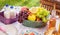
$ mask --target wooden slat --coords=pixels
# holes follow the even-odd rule
[[[57,12],[60,12],[60,10],[56,9]]]
[[[56,5],[56,9],[59,9],[60,11],[60,5]]]
[[[42,3],[43,7],[50,11],[52,11],[54,8],[59,16],[60,16],[60,2],[58,2],[54,0],[41,0],[41,5]],[[45,5],[45,6],[44,7],[44,5]]]
[[[41,3],[46,5],[53,6],[54,3],[43,1],[41,1]]]

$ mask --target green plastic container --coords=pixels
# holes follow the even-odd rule
[[[43,23],[41,20],[40,22],[34,21],[24,20],[23,23],[24,26],[35,28],[41,28],[46,26],[47,24],[48,23]]]

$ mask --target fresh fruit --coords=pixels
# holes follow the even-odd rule
[[[24,5],[21,9],[21,11],[28,10],[30,10],[25,6]]]
[[[28,20],[33,21],[37,20],[36,19],[36,15],[32,14],[31,13],[28,17]]]
[[[47,9],[42,8],[38,8],[38,11],[36,15],[41,18],[43,17],[41,16],[46,17],[49,15],[49,11],[45,10]]]
[[[32,32],[28,35],[35,35],[34,32]]]
[[[24,35],[29,35],[25,33]]]
[[[24,19],[23,18],[22,16],[19,16],[18,20],[21,24],[22,23]]]
[[[47,18],[42,18],[42,20],[45,24],[47,22]]]
[[[33,13],[37,13],[38,9],[38,7],[32,7],[31,9],[30,7],[30,12]]]
[[[30,13],[28,8],[22,7],[21,12],[19,14],[19,20],[17,21],[22,22],[24,21],[22,20],[27,20],[29,13]]]
[[[19,15],[19,22],[22,22],[23,20],[27,20],[28,16],[28,12],[21,12]]]
[[[36,17],[36,21],[38,22],[42,20],[38,17]]]
[[[43,20],[41,21],[45,23],[46,22],[47,22],[48,19],[47,19],[50,13],[50,12],[43,8],[43,7],[39,7],[41,8],[38,8],[38,12],[36,13],[37,17],[38,17]]]

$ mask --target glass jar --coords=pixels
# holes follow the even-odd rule
[[[55,27],[56,23],[56,10],[52,10],[49,22],[48,28]]]
[[[54,27],[55,27],[56,22],[56,18],[51,18],[49,22],[49,28]]]

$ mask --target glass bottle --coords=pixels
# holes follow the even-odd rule
[[[48,28],[55,27],[56,23],[56,10],[52,10],[52,12],[50,13],[52,13],[50,18]]]
[[[55,26],[56,30],[56,31],[60,33],[60,18],[57,19],[56,28]]]

